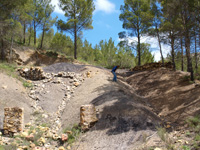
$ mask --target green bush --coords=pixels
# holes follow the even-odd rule
[[[47,51],[46,54],[47,56],[57,58],[58,57],[58,53],[53,51]]]

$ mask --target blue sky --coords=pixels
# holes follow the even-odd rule
[[[83,40],[87,39],[91,44],[92,42],[92,46],[94,46],[100,42],[102,40],[106,40],[108,41],[111,37],[117,46],[118,42],[119,44],[119,40],[118,33],[125,30],[122,27],[122,23],[119,19],[120,11],[120,6],[124,4],[124,0],[94,0],[95,8],[95,10],[93,14],[93,28],[94,29],[90,30],[83,31]],[[143,36],[141,42],[152,44],[151,45],[151,49],[152,53],[155,57],[156,61],[160,60],[160,56],[158,44],[156,38],[154,38]],[[53,17],[58,16],[58,19],[62,19],[62,20],[66,21],[66,16],[65,18],[64,13],[58,6],[58,0],[52,0],[52,4],[56,6],[53,15]],[[168,51],[169,53],[170,49],[168,45],[162,45],[163,49],[165,49],[164,55],[166,58]],[[134,37],[131,39],[137,41],[137,37]],[[54,26],[54,30],[56,31],[57,30]]]

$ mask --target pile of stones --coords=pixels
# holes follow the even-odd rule
[[[37,67],[32,67],[30,68],[21,68],[17,70],[19,72],[20,76],[21,76],[27,79],[32,80],[34,81],[39,80],[45,79],[45,74],[43,70],[41,68]]]

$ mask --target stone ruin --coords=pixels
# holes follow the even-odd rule
[[[35,67],[31,67],[30,69],[26,68],[22,68],[18,69],[19,74],[23,77],[27,79],[37,81],[35,80],[40,80],[45,79],[45,75],[43,70],[41,68],[37,67],[33,68]]]
[[[96,109],[94,105],[90,104],[88,105],[82,105],[80,109],[80,124],[81,128],[83,131],[88,130],[98,121],[96,114]]]
[[[3,126],[4,134],[7,135],[14,135],[12,134],[17,133],[23,131],[24,117],[24,110],[21,108],[15,107],[11,108],[7,107],[8,108],[4,108],[4,122]]]

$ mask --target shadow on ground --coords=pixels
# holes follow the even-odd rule
[[[119,88],[119,84],[111,82],[111,83],[103,86],[96,89],[94,90],[102,90],[105,92],[104,93],[100,95],[91,102],[93,104],[97,107],[100,108],[99,117],[98,115],[99,120],[97,124],[92,128],[95,130],[103,130],[107,129],[107,134],[110,135],[114,135],[119,134],[130,131],[131,130],[137,131],[144,130],[155,130],[157,125],[158,126],[159,126],[160,118],[158,117],[147,107],[143,105],[142,101],[139,100],[142,98],[137,96],[139,95],[128,95],[127,92]]]

